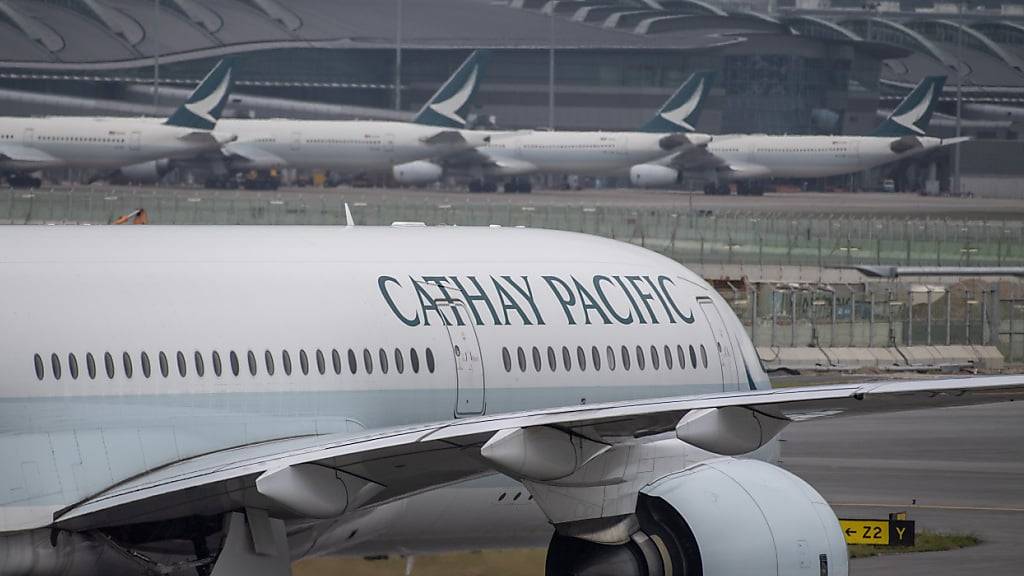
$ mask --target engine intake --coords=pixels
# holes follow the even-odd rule
[[[426,185],[437,181],[443,176],[443,167],[437,164],[424,160],[420,160],[398,165],[393,167],[393,176],[397,183],[408,185]]]
[[[665,187],[674,185],[679,181],[680,175],[679,171],[669,167],[652,164],[639,164],[631,167],[630,172],[630,180],[633,185],[638,187],[647,188]]]

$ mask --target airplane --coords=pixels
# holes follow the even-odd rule
[[[716,135],[712,143],[705,148],[633,166],[630,170],[631,184],[641,187],[662,187],[677,183],[683,172],[703,173],[708,183],[705,188],[706,194],[729,194],[729,186],[722,182],[737,181],[739,194],[762,195],[764,188],[749,181],[768,178],[813,178],[833,176],[857,172],[967,140],[963,138],[942,139],[927,136],[925,132],[945,81],[946,76],[931,76],[922,80],[883,123],[869,136],[816,135]]]
[[[393,176],[398,183],[421,185],[436,181],[446,174],[468,177],[470,191],[497,191],[498,179],[508,179],[504,186],[504,192],[530,192],[533,186],[527,176],[539,173],[565,173],[583,175],[602,175],[619,173],[638,162],[650,161],[663,156],[668,152],[678,153],[707,145],[712,137],[694,132],[684,119],[699,113],[701,95],[710,79],[710,73],[703,72],[691,75],[660,109],[658,115],[641,130],[632,132],[533,130],[506,132],[497,131],[487,132],[493,137],[489,144],[433,160],[426,160],[395,166]],[[678,118],[681,123],[669,121],[665,118]]]
[[[846,576],[847,552],[839,523],[826,501],[809,484],[778,466],[780,430],[806,422],[881,412],[1010,401],[1024,399],[1024,375],[989,376],[773,389],[738,318],[711,285],[680,263],[635,245],[576,233],[501,227],[431,227],[406,223],[383,227],[133,226],[0,227],[0,279],[8,305],[0,309],[0,462],[0,574],[26,576],[168,575],[173,576],[288,576],[293,561],[313,556],[399,554],[547,545],[547,576],[612,574],[627,576],[780,574]],[[130,320],[111,322],[111,312],[130,310]]]
[[[213,166],[217,173],[233,174],[241,171],[288,168],[307,169],[326,169],[345,174],[361,174],[389,170],[395,165],[463,150],[484,144],[490,139],[488,135],[465,130],[466,116],[478,88],[489,53],[485,50],[474,51],[420,110],[411,122],[387,121],[360,121],[272,119],[223,119],[221,127],[239,136],[237,140],[223,147],[221,154],[209,155],[183,165],[201,168]]]
[[[217,64],[179,108],[165,121],[152,118],[86,117],[0,118],[0,171],[12,187],[38,187],[42,182],[30,174],[44,168],[69,167],[108,171],[161,158],[182,158],[219,148],[235,138],[230,133],[214,130],[231,90],[232,80],[232,62],[224,59]]]

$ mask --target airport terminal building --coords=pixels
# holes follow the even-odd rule
[[[1024,113],[1024,4],[982,2],[961,16],[956,5],[922,0],[865,4],[846,0],[782,0],[777,3],[665,0],[354,0],[341,3],[321,0],[156,0],[11,0],[0,4],[0,95],[7,113],[163,114],[222,56],[237,58],[236,93],[227,115],[256,117],[337,118],[408,118],[473,48],[493,48],[493,56],[478,97],[477,124],[503,128],[634,129],[693,71],[711,69],[719,74],[697,129],[710,133],[865,134],[925,75],[950,76],[931,131],[946,138],[957,131],[957,74],[960,70],[961,132],[978,140],[963,147],[962,172],[988,190],[1017,195],[1008,172],[1021,152],[1018,124]],[[938,154],[838,185],[870,187],[891,176],[911,189],[927,179],[946,189],[952,164],[949,149]]]

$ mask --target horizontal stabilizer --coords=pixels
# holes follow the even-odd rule
[[[695,133],[675,133],[662,137],[659,141],[659,145],[663,150],[672,151],[684,147],[706,146],[712,139],[711,135]]]
[[[940,146],[947,146],[966,142],[974,139],[970,136],[961,136],[957,137],[942,139]]]
[[[424,143],[430,145],[454,145],[465,144],[467,141],[460,131],[454,130],[444,130],[423,138],[420,140]]]
[[[895,140],[890,143],[890,148],[893,153],[902,154],[915,150],[923,149],[923,145],[919,138],[915,136],[904,136]]]

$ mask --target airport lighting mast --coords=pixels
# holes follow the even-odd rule
[[[965,3],[961,0],[958,4],[957,67],[956,108],[956,124],[955,135],[957,140],[954,146],[954,194],[958,196],[962,195],[962,185],[960,168],[961,160],[961,144],[959,140],[962,134],[962,91],[963,69],[962,53],[963,45],[962,37],[963,33]]]

